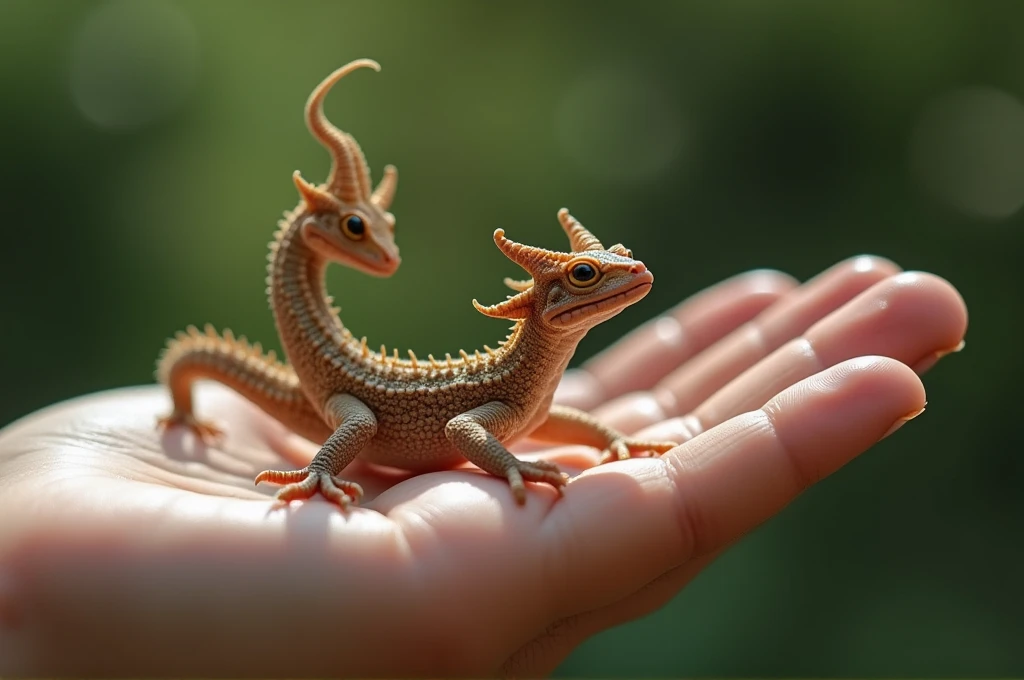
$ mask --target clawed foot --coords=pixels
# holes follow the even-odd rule
[[[517,505],[524,505],[526,501],[526,492],[525,481],[540,482],[551,484],[561,495],[563,486],[567,483],[569,476],[561,471],[555,464],[545,461],[533,461],[533,462],[517,460],[517,465],[506,472],[507,477],[512,493]]]
[[[638,440],[630,438],[621,438],[612,442],[606,450],[602,453],[598,464],[604,464],[612,461],[629,459],[640,453],[662,454],[678,446],[676,442]]]
[[[158,418],[156,427],[160,430],[166,430],[180,426],[188,428],[192,433],[206,445],[212,445],[218,443],[224,436],[223,430],[209,422],[199,420],[192,414],[175,411],[169,415]]]
[[[300,470],[288,471],[277,471],[269,470],[261,472],[255,479],[256,485],[264,481],[276,484],[285,484],[274,497],[278,500],[287,503],[293,500],[307,500],[319,492],[327,499],[345,509],[352,504],[357,504],[363,495],[363,491],[359,484],[343,480],[326,472],[304,468]]]

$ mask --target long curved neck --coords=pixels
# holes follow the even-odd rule
[[[324,276],[327,262],[306,245],[300,233],[300,214],[283,221],[272,246],[272,255],[268,270],[268,294],[278,332],[286,355],[301,377],[309,371],[316,371],[326,361],[348,362],[349,358],[343,350],[347,334],[331,306],[327,295]]]

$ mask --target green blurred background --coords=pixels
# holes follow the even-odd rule
[[[322,180],[329,159],[304,128],[301,111],[310,89],[332,69],[358,56],[378,59],[384,72],[355,74],[327,99],[327,113],[361,142],[377,178],[384,163],[396,163],[402,173],[395,209],[405,262],[389,281],[334,270],[329,278],[348,324],[374,341],[436,353],[496,340],[506,327],[473,311],[469,299],[501,300],[501,276],[517,272],[494,248],[489,234],[500,225],[517,241],[562,247],[555,211],[565,204],[606,242],[625,241],[658,275],[649,298],[588,335],[576,360],[584,358],[648,317],[710,284],[749,268],[772,267],[806,279],[844,257],[870,251],[946,277],[960,289],[972,313],[967,349],[927,374],[928,414],[807,494],[732,550],[664,610],[584,644],[558,671],[563,676],[857,675],[866,676],[1024,676],[1024,506],[1020,416],[1024,156],[1024,2],[796,1],[590,3],[429,1],[319,2],[124,0],[96,2],[2,0],[0,7],[0,188],[4,224],[0,281],[3,338],[0,425],[58,400],[103,388],[151,382],[154,359],[166,336],[189,323],[214,322],[278,347],[264,295],[265,248],[281,212],[296,204],[291,171]]]

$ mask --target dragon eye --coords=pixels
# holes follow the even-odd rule
[[[365,224],[362,218],[357,215],[349,215],[343,219],[341,224],[343,233],[349,238],[355,240],[360,240],[365,236],[366,228]]]
[[[579,287],[587,287],[592,285],[598,281],[598,271],[593,265],[585,262],[581,262],[573,266],[570,271],[569,278],[571,283]]]

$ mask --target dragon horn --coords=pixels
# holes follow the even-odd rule
[[[604,247],[598,239],[577,220],[572,216],[566,208],[563,208],[558,211],[558,218],[564,231],[569,238],[571,246],[572,252],[582,252],[590,250],[604,250]]]
[[[380,72],[379,63],[369,59],[359,59],[351,62],[334,71],[317,86],[308,98],[305,110],[306,122],[311,133],[328,150],[332,157],[332,165],[327,184],[327,190],[346,203],[354,203],[369,197],[370,180],[364,156],[359,146],[351,136],[341,131],[328,121],[323,111],[323,102],[330,89],[341,79],[358,68],[370,68]]]
[[[504,230],[499,228],[494,233],[494,241],[501,251],[511,260],[535,277],[545,263],[557,263],[567,261],[572,258],[569,254],[551,251],[537,247],[517,243],[504,237]]]

